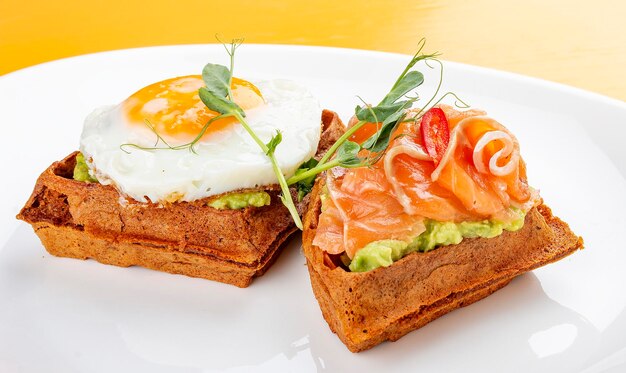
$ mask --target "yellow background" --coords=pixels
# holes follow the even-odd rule
[[[557,81],[626,100],[626,2],[617,0],[571,1],[564,0],[542,1],[535,0],[517,1],[479,0],[474,1],[434,0],[361,1],[349,0],[290,1],[212,0],[195,1],[169,0],[137,1],[86,1],[0,0],[0,74],[42,62],[92,52],[142,46],[215,42],[214,35],[219,32],[225,39],[242,36],[250,43],[269,43],[322,45],[408,53],[412,53],[418,40],[423,36],[427,37],[429,49],[442,51],[445,59],[506,70]]]

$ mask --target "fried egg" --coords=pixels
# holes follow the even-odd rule
[[[191,201],[239,189],[251,188],[278,183],[268,157],[242,126],[233,117],[214,120],[193,148],[171,149],[194,140],[208,121],[220,114],[208,109],[198,96],[198,89],[204,85],[201,76],[192,75],[165,80],[143,88],[118,105],[99,108],[86,118],[80,142],[80,150],[84,155],[92,175],[102,184],[115,186],[123,195],[141,202],[160,202]],[[293,175],[300,164],[315,155],[320,137],[321,108],[318,102],[306,88],[288,80],[275,80],[253,83],[240,79],[232,78],[233,100],[245,111],[247,123],[265,144],[280,130],[283,139],[276,149],[275,156],[285,177]]]

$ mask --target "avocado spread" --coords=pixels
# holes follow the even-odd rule
[[[357,252],[349,266],[350,270],[354,272],[365,272],[382,266],[386,267],[410,253],[415,251],[426,252],[441,246],[460,243],[465,238],[473,238],[477,237],[492,238],[501,234],[504,230],[511,231],[516,231],[523,227],[525,214],[522,210],[513,209],[516,215],[515,219],[506,223],[494,220],[488,220],[456,223],[452,222],[441,222],[425,219],[426,230],[410,242],[395,240],[384,240],[372,242]]]
[[[98,182],[98,180],[91,176],[89,172],[89,169],[82,153],[78,153],[76,156],[76,164],[74,168],[73,175],[73,179],[78,181],[87,182]]]
[[[212,200],[208,204],[209,206],[218,209],[239,209],[252,206],[255,207],[262,207],[270,204],[271,198],[269,194],[263,191],[257,191],[253,192],[229,193]]]

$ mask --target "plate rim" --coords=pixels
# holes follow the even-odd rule
[[[581,97],[588,100],[600,101],[626,111],[626,101],[600,93],[558,82],[546,79],[500,69],[470,64],[451,60],[441,59],[445,64],[477,73],[492,75],[496,78],[508,79],[518,82],[523,81],[527,84],[535,84],[545,88],[559,91],[563,93]],[[139,53],[164,49],[187,48],[191,49],[204,47],[215,48],[223,45],[218,43],[191,43],[187,44],[169,44],[115,49],[88,53],[42,62],[0,75],[0,89],[6,80],[19,78],[23,75],[27,75],[38,70],[52,66],[82,59],[95,58],[101,55],[109,55],[129,53]],[[412,55],[403,53],[353,48],[329,46],[293,44],[259,43],[246,43],[244,47],[260,50],[270,48],[281,49],[286,51],[299,49],[303,51],[348,54],[360,54],[374,56],[384,56],[394,58],[406,58]]]

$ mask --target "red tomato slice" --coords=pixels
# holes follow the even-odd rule
[[[433,159],[436,166],[440,162],[448,146],[450,138],[450,132],[448,122],[442,109],[438,108],[432,108],[423,115],[421,122],[421,133],[426,150]]]

